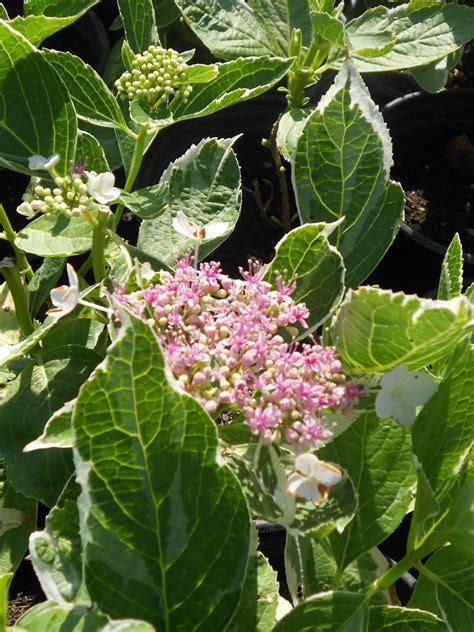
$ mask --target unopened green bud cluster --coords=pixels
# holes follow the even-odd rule
[[[92,199],[87,190],[87,185],[83,177],[77,174],[70,175],[72,176],[58,177],[54,178],[55,187],[45,187],[33,181],[32,185],[28,191],[23,196],[24,203],[20,206],[22,214],[34,216],[37,212],[63,214],[67,216],[79,216],[87,210],[87,205]]]
[[[131,63],[131,71],[125,71],[115,83],[118,91],[118,95],[125,99],[133,100],[146,101],[150,107],[155,108],[173,98],[186,101],[192,91],[192,86],[188,83],[186,71],[187,65],[178,52],[172,49],[166,49],[151,44],[145,52],[136,55]]]

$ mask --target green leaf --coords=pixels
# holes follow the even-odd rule
[[[313,596],[298,606],[275,625],[273,632],[300,632],[309,631],[328,632],[366,632],[368,624],[368,602],[363,594],[339,591],[341,592],[327,592]]]
[[[111,127],[128,130],[121,110],[114,96],[100,77],[93,69],[78,57],[70,53],[47,50],[43,50],[42,54],[47,61],[59,74],[69,93],[79,118],[98,126]]]
[[[84,347],[95,351],[98,345],[100,336],[104,330],[104,324],[95,320],[80,317],[72,319],[63,319],[59,320],[54,330],[46,334],[42,341],[42,347],[45,352],[51,352],[61,346],[74,345]]]
[[[25,228],[18,233],[14,244],[25,252],[45,257],[67,257],[87,252],[92,248],[92,240],[93,230],[91,225],[82,217],[68,217],[51,213],[42,215],[28,224]]]
[[[60,153],[60,161],[56,167],[59,174],[64,176],[70,169],[70,164],[75,154],[76,130],[76,118],[74,109],[66,90],[54,69],[50,67],[41,54],[21,35],[5,22],[0,20],[0,91],[2,98],[0,105],[0,164],[8,168],[30,174],[28,167],[28,158],[34,155],[48,156],[56,153]]]
[[[103,173],[110,170],[104,151],[98,140],[93,135],[83,131],[78,131],[77,143],[75,160],[75,164],[83,167],[90,171],[94,171],[97,173]]]
[[[472,555],[474,548],[474,522],[472,518],[474,507],[474,479],[470,478],[460,489],[455,496],[451,504],[448,514],[441,524],[442,535],[452,544],[467,555]]]
[[[451,490],[458,482],[460,473],[468,458],[472,444],[472,429],[474,425],[474,349],[470,348],[454,366],[439,386],[437,391],[425,405],[415,421],[412,430],[412,439],[413,449],[438,502],[449,496]]]
[[[11,26],[29,40],[32,45],[38,46],[47,38],[57,32],[73,23],[81,17],[93,6],[97,4],[98,0],[76,0],[76,2],[68,2],[65,11],[59,17],[46,15],[42,13],[29,13],[24,16],[26,17],[18,16],[9,22]],[[65,3],[56,3],[63,5],[63,11]],[[25,4],[25,11],[29,5]]]
[[[155,628],[144,621],[130,620],[116,620],[112,621],[95,609],[80,605],[74,607],[58,604],[53,601],[45,601],[29,609],[17,622],[13,630],[20,632],[43,632],[47,630],[51,632],[147,632],[155,632]]]
[[[308,110],[300,109],[291,109],[283,114],[279,121],[277,133],[277,142],[278,150],[288,162],[291,162],[297,145],[298,138],[306,123],[306,119],[308,115]]]
[[[279,598],[278,594],[279,586],[277,580],[277,573],[273,570],[265,557],[260,552],[250,555],[248,569],[240,603],[238,608],[226,629],[229,632],[267,632],[273,628]]]
[[[428,612],[393,606],[372,606],[369,611],[369,625],[368,632],[402,632],[442,632],[448,632],[446,627],[443,622],[434,615]]]
[[[297,302],[304,302],[310,311],[310,315],[307,321],[309,329],[302,329],[302,336],[306,336],[326,320],[337,306],[342,298],[344,291],[344,275],[345,271],[342,257],[336,249],[329,244],[327,237],[330,233],[331,227],[324,224],[306,224],[285,235],[275,247],[275,257],[267,269],[264,279],[269,282],[276,288],[277,284],[277,273],[288,283],[295,283],[295,289],[291,297]]]
[[[262,94],[282,79],[292,65],[294,61],[281,58],[259,57],[253,57],[244,59],[237,59],[226,63],[216,64],[218,71],[217,77],[208,83],[194,85],[192,93],[185,103],[181,101],[173,106],[171,114],[174,121],[186,120],[208,115],[237,103],[248,100]]]
[[[140,53],[146,50],[152,44],[159,43],[156,27],[154,7],[152,0],[118,0],[118,5],[124,28],[126,39],[134,53]]]
[[[382,257],[397,234],[403,213],[404,199],[402,188],[388,179],[392,161],[392,146],[387,127],[352,62],[348,61],[342,68],[331,87],[307,121],[299,138],[293,160],[293,178],[299,215],[302,223],[343,221],[331,235],[330,240],[343,255],[346,268],[346,284],[354,288],[367,277]]]
[[[28,539],[36,525],[37,501],[27,497],[15,491],[7,477],[6,480],[0,480],[0,575],[10,572],[14,573],[22,560],[27,549]]]
[[[444,619],[450,632],[471,632],[474,628],[474,556],[459,552],[454,546],[447,546],[434,553],[424,565],[420,565],[420,576],[417,581],[414,594],[410,602],[411,607],[426,609],[433,606],[433,591],[435,595],[439,616]]]
[[[23,453],[24,446],[35,438],[42,432],[44,425],[54,411],[76,396],[80,386],[89,375],[100,359],[93,351],[78,347],[59,347],[55,352],[44,354],[42,365],[29,365],[4,389],[2,405],[0,409],[0,452],[4,457],[9,480],[17,491],[40,500],[48,506],[53,506],[72,470],[72,460],[70,454],[63,450],[54,449]]]
[[[155,12],[157,27],[160,28],[166,27],[176,21],[180,16],[180,12],[174,0],[153,0],[153,3]]]
[[[458,233],[456,233],[449,246],[444,257],[442,265],[437,298],[447,300],[458,296],[462,293],[463,275],[463,258],[462,245]]]
[[[46,597],[61,604],[72,603],[76,604],[80,603],[91,604],[83,583],[82,568],[81,541],[77,500],[80,490],[79,485],[71,478],[61,494],[56,505],[52,508],[47,517],[44,530],[34,532],[30,538],[29,548],[32,564]]]
[[[228,223],[228,228],[223,235],[202,243],[199,249],[199,258],[203,259],[227,238],[232,231],[239,216],[241,204],[241,194],[240,169],[232,146],[236,139],[222,139],[210,138],[192,146],[182,157],[171,163],[165,171],[160,181],[166,188],[163,195],[158,198],[158,204],[164,210],[157,219],[142,221],[137,244],[138,248],[157,257],[169,265],[173,265],[177,258],[181,258],[185,253],[194,248],[194,241],[176,232],[172,225],[173,220],[178,212],[182,210],[189,219],[204,226],[210,221],[214,219]]]
[[[59,279],[64,271],[65,259],[60,257],[45,258],[41,266],[37,269],[28,285],[29,297],[29,306],[31,315],[35,317],[39,310],[49,298],[51,289],[57,286]]]
[[[399,424],[391,420],[379,420],[374,413],[367,413],[359,416],[348,428],[332,442],[318,451],[318,457],[336,463],[347,470],[355,485],[358,498],[358,505],[355,517],[342,533],[333,533],[329,536],[332,553],[340,571],[364,553],[381,542],[394,531],[405,515],[412,499],[414,485],[416,480],[408,431]]]
[[[36,450],[55,448],[73,448],[72,416],[75,404],[75,400],[68,402],[58,410],[54,412],[46,423],[43,431],[40,436],[24,446],[23,452],[30,452]]]
[[[8,603],[8,593],[10,584],[13,577],[12,573],[0,574],[0,629],[5,630],[7,629]]]
[[[376,72],[412,68],[425,65],[440,59],[453,52],[472,38],[474,17],[474,8],[445,2],[412,10],[409,3],[392,9],[380,7],[367,11],[359,17],[347,23],[346,32],[354,50],[365,49],[367,39],[389,30],[395,37],[394,47],[385,54],[375,57],[366,57],[361,54],[353,54],[354,60],[360,72]]]
[[[0,19],[9,20],[9,16],[7,11],[3,3],[0,3]]]
[[[463,47],[443,58],[430,63],[425,66],[416,67],[410,72],[418,84],[426,91],[434,93],[439,92],[445,87],[450,72],[458,63],[462,57]]]
[[[196,34],[216,57],[229,60],[241,57],[262,56],[266,55],[275,56],[288,53],[286,49],[282,50],[272,37],[267,34],[251,6],[237,0],[216,0],[175,0],[186,20]]]
[[[362,555],[358,559],[347,566],[342,574],[337,573],[337,565],[333,558],[323,547],[321,541],[314,538],[287,534],[285,550],[285,569],[287,582],[293,602],[296,605],[312,594],[332,590],[337,580],[337,589],[352,592],[360,592],[388,570],[388,563],[386,559],[378,549],[374,549]],[[371,597],[371,603],[383,605],[391,602],[387,591],[377,593]]]
[[[324,11],[313,11],[311,14],[311,19],[313,27],[314,36],[332,45],[344,48],[346,44],[344,26],[341,20]]]
[[[75,14],[86,11],[92,6],[98,2],[98,0],[70,0],[66,3],[61,0],[25,0],[24,5],[24,14],[27,16],[39,16],[44,15],[48,17],[68,17]]]
[[[272,43],[272,47],[276,55],[288,55],[289,46],[293,29],[297,29],[301,30],[303,47],[307,47],[311,44],[312,36],[312,27],[309,8],[307,0],[248,0],[247,3],[253,12],[255,17],[259,22],[261,28]]]
[[[119,200],[130,210],[136,215],[142,219],[149,220],[155,219],[164,213],[167,208],[168,203],[167,199],[169,195],[169,188],[168,184],[163,182],[144,188],[133,191],[132,193],[122,192]]]
[[[246,3],[235,0],[220,0],[216,2],[211,0],[176,0],[187,22],[196,34],[216,57],[228,60],[243,57],[270,55],[275,56],[287,55],[292,30],[298,28],[302,31],[303,45],[309,45],[311,38],[311,25],[307,0],[250,0]]]
[[[29,336],[23,339],[19,343],[4,346],[0,346],[0,367],[19,359],[23,357],[26,353],[37,345],[39,341],[43,339],[50,330],[54,328],[58,320],[53,318],[49,318],[41,325]]]
[[[237,480],[217,459],[217,431],[212,421],[195,400],[177,389],[167,369],[155,335],[145,323],[124,313],[122,318],[128,321],[109,350],[107,358],[81,390],[73,417],[76,469],[82,491],[79,501],[86,584],[92,600],[110,616],[144,618],[164,632],[187,628],[207,630],[222,630],[239,603],[242,585],[247,569],[250,521],[248,510]],[[218,542],[208,535],[219,532]]]
[[[21,335],[19,328],[15,310],[15,306],[7,284],[4,283],[0,285],[0,347],[2,347],[18,343],[20,339]]]
[[[370,287],[363,287],[356,290],[350,290],[342,304],[333,324],[333,335],[338,351],[348,365],[362,373],[385,373],[400,364],[405,364],[411,370],[418,370],[450,353],[463,338],[467,336],[472,327],[470,306],[465,297],[458,297],[449,301],[437,301]]]

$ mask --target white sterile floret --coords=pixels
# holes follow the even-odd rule
[[[58,164],[61,156],[57,153],[47,157],[40,155],[34,155],[29,158],[28,162],[28,166],[30,170],[44,170],[48,171]]]
[[[51,301],[55,307],[48,311],[48,313],[57,317],[61,317],[71,312],[76,306],[79,300],[79,279],[72,265],[67,264],[67,270],[69,285],[65,285],[55,288],[50,293]]]
[[[198,224],[187,218],[183,211],[179,211],[173,221],[172,226],[175,231],[187,237],[197,241],[209,240],[220,236],[224,234],[228,228],[228,223],[217,220],[213,220],[205,225]]]
[[[116,200],[120,194],[120,190],[114,186],[115,180],[113,173],[108,172],[97,174],[94,172],[86,172],[87,178],[87,190],[93,199],[101,204],[107,205]]]
[[[313,454],[309,453],[305,453],[298,456],[295,461],[295,472],[288,477],[288,493],[302,499],[312,501],[316,503],[327,498],[327,492],[329,488],[337,484],[342,479],[342,472],[336,467],[331,464],[320,460]]]
[[[387,418],[391,417],[397,420],[404,426],[409,426],[414,422],[417,412],[417,407],[425,404],[437,390],[437,385],[431,376],[423,372],[412,372],[404,365],[399,365],[381,378],[381,389],[377,395],[375,403],[376,414],[381,418]]]

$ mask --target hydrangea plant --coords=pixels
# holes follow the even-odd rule
[[[41,46],[44,39],[74,21],[95,4],[94,0],[57,1],[27,0],[23,15],[12,19],[0,3],[0,165],[31,177],[17,210],[26,220],[19,232],[1,204],[0,373],[0,628],[5,629],[9,584],[26,552],[47,598],[20,617],[13,630],[218,630],[280,632],[299,630],[472,630],[474,581],[471,452],[474,402],[472,288],[463,288],[461,245],[456,237],[444,257],[436,300],[362,285],[397,235],[404,204],[402,188],[390,179],[392,150],[389,132],[364,83],[361,73],[406,69],[427,89],[440,89],[462,46],[474,35],[474,8],[435,0],[373,8],[347,22],[333,0],[198,0],[117,0],[124,35],[114,77],[108,83],[77,56]],[[137,190],[135,183],[147,150],[160,131],[180,121],[197,119],[261,94],[279,84],[288,99],[266,142],[280,178],[283,199],[290,169],[300,225],[294,227],[286,204],[280,221],[286,231],[268,264],[253,262],[232,279],[210,255],[233,231],[241,209],[241,176],[232,138],[206,138],[169,165],[157,183]],[[285,567],[290,600],[280,597],[276,575],[257,547],[257,520],[264,519],[286,530]],[[210,63],[193,63],[194,51],[168,47],[168,27],[176,18],[216,56]],[[412,512],[405,555],[391,564],[377,548]],[[420,573],[411,600],[402,608],[394,584],[410,568]],[[317,105],[309,103],[306,92],[329,69],[337,76]],[[123,238],[121,220],[125,208],[141,221],[137,244]],[[44,527],[37,524],[38,504],[49,509]],[[122,185],[112,172],[122,166],[126,175]]]

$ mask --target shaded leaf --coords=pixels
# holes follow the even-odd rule
[[[393,606],[375,606],[370,608],[369,613],[369,625],[368,632],[398,632],[402,630],[405,632],[447,632],[447,629],[443,622],[434,615],[428,612]]]
[[[4,457],[8,473],[8,479],[17,491],[40,500],[49,507],[53,505],[72,471],[72,458],[68,451],[54,449],[23,453],[23,447],[38,436],[52,413],[77,395],[78,389],[87,378],[100,359],[93,351],[73,346],[59,348],[55,351],[44,355],[42,365],[30,365],[24,368],[17,378],[8,384],[4,391],[2,405],[0,409],[0,452]]]
[[[298,632],[319,630],[317,632],[349,632],[353,630],[359,632],[365,632],[368,628],[368,603],[364,595],[355,593],[342,592],[327,592],[312,596],[279,621],[274,628],[274,632]]]
[[[87,171],[94,171],[97,173],[103,173],[110,170],[104,151],[98,140],[93,135],[83,131],[79,131],[78,134],[75,160],[75,164],[85,168]]]
[[[151,44],[158,43],[158,34],[156,28],[154,7],[152,0],[118,0],[118,5],[123,24],[125,31],[126,39],[134,53],[140,53],[146,50]]]
[[[42,305],[48,300],[51,289],[56,287],[64,269],[65,263],[65,259],[60,257],[49,257],[44,259],[43,263],[35,272],[31,280],[28,285],[29,297],[29,304],[30,312],[33,317],[37,314]]]
[[[381,542],[394,531],[405,515],[411,502],[416,478],[412,460],[409,432],[399,424],[390,420],[379,420],[373,412],[360,415],[347,430],[317,452],[320,458],[336,463],[348,471],[355,485],[358,498],[358,505],[355,517],[342,533],[334,533],[329,536],[332,553],[340,570],[364,553]]]

